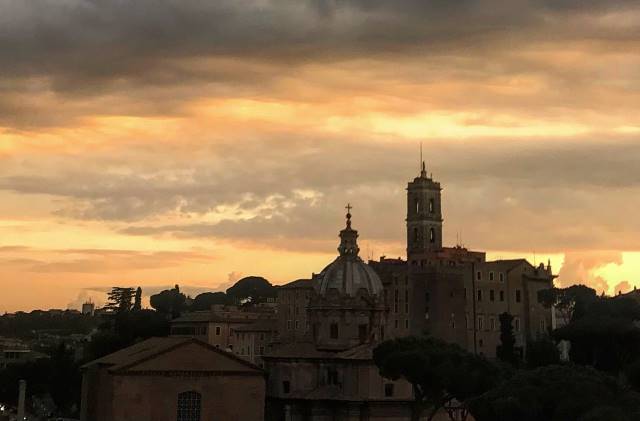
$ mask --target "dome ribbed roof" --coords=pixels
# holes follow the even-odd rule
[[[335,289],[341,294],[355,296],[358,291],[362,289],[366,290],[369,295],[381,295],[383,288],[381,280],[372,268],[357,256],[351,257],[339,256],[336,260],[327,266],[320,274],[317,278],[317,283],[316,288],[321,295],[327,294],[331,289]]]
[[[319,294],[324,295],[328,293],[332,289],[343,295],[355,296],[359,290],[364,290],[370,295],[381,295],[383,290],[382,282],[373,269],[358,256],[359,250],[357,243],[358,232],[351,228],[351,214],[347,213],[347,227],[340,232],[341,243],[338,249],[340,255],[319,274],[315,279],[315,288]]]

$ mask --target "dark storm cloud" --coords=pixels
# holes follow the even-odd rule
[[[536,41],[604,40],[636,43],[640,25],[622,27],[583,20],[632,9],[634,2],[621,0],[603,2],[500,0],[427,1],[423,0],[375,1],[365,0],[290,0],[268,1],[138,0],[134,2],[121,0],[4,0],[0,5],[0,67],[7,86],[0,86],[0,123],[21,126],[53,125],[61,124],[79,114],[104,113],[174,113],[183,99],[213,92],[224,92],[231,88],[237,93],[292,71],[292,64],[394,56],[393,61],[419,52],[464,57],[492,57]],[[61,98],[107,97],[114,92],[137,95],[138,101],[116,104],[68,104],[60,108]],[[51,103],[25,100],[24,96],[48,91]],[[203,59],[228,59],[237,64],[213,63],[209,66],[196,65]],[[268,63],[274,68],[258,69],[255,63]]]

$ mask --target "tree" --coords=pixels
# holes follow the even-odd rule
[[[454,398],[463,402],[488,390],[496,384],[499,377],[499,371],[485,359],[466,352],[456,345],[447,343],[431,337],[404,337],[383,342],[374,349],[373,358],[380,371],[381,376],[394,380],[403,378],[412,384],[414,395],[414,402],[412,406],[412,421],[419,421],[426,407],[432,407],[428,420],[432,420],[438,411]]]
[[[500,326],[500,337],[501,343],[497,348],[496,352],[497,358],[509,364],[516,365],[518,360],[515,351],[515,336],[513,332],[513,326],[512,324],[514,317],[508,313],[504,312],[499,316]]]
[[[88,345],[86,354],[87,360],[93,360],[114,352],[131,345],[139,341],[152,337],[158,337],[167,336],[169,332],[169,322],[164,314],[152,310],[144,309],[136,312],[125,312],[117,314],[114,319],[113,323],[106,326],[97,333],[93,335],[91,341]]]
[[[635,324],[640,318],[640,305],[634,299],[623,297],[597,297],[594,301],[590,302],[581,315],[574,314],[570,322],[551,333],[555,340],[566,340],[571,342],[570,355],[571,360],[577,364],[590,365],[596,368],[614,373],[618,373],[623,368],[638,358],[640,354],[640,328]]]
[[[217,304],[228,304],[228,299],[227,295],[223,292],[206,292],[208,293],[203,293],[196,296],[190,306],[190,310],[194,311],[207,310],[211,309],[211,306]]]
[[[599,299],[595,290],[584,285],[575,285],[567,288],[553,288],[538,291],[538,300],[547,308],[555,307],[558,314],[559,318],[565,322],[569,322],[574,318],[580,318],[585,314],[589,305]]]
[[[556,344],[548,337],[546,336],[533,340],[529,341],[527,345],[526,356],[527,368],[534,368],[551,365],[556,365],[560,363],[560,359],[559,350]]]
[[[186,307],[186,296],[180,292],[179,286],[176,284],[173,289],[163,291],[150,297],[150,303],[152,307],[160,313],[175,318],[179,317]]]
[[[111,291],[108,294],[108,301],[105,308],[119,313],[119,312],[130,311],[132,307],[132,301],[134,293],[134,289],[130,287],[113,287]]]
[[[603,415],[610,414],[618,415],[607,420],[626,421],[640,421],[640,395],[621,384],[614,378],[591,368],[568,365],[543,367],[533,370],[521,370],[514,376],[488,392],[469,401],[471,413],[476,421],[537,421],[541,420],[558,421],[587,421],[604,420]]]
[[[133,311],[140,311],[142,308],[141,299],[142,301],[142,290],[139,286],[136,290],[134,303],[133,307]]]
[[[269,298],[273,298],[277,295],[276,288],[267,280],[265,278],[253,276],[249,276],[241,279],[226,291],[226,293],[229,299],[237,303],[242,303],[246,301],[254,302],[261,302],[265,301]]]

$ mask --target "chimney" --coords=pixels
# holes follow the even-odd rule
[[[26,395],[26,388],[27,384],[25,380],[19,380],[19,392],[17,420],[22,421],[26,419],[25,407]]]

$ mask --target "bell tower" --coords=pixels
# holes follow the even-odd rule
[[[415,255],[442,250],[443,221],[441,207],[441,188],[440,183],[433,180],[427,173],[424,161],[422,161],[421,174],[408,184],[407,191],[407,257],[410,262]]]

